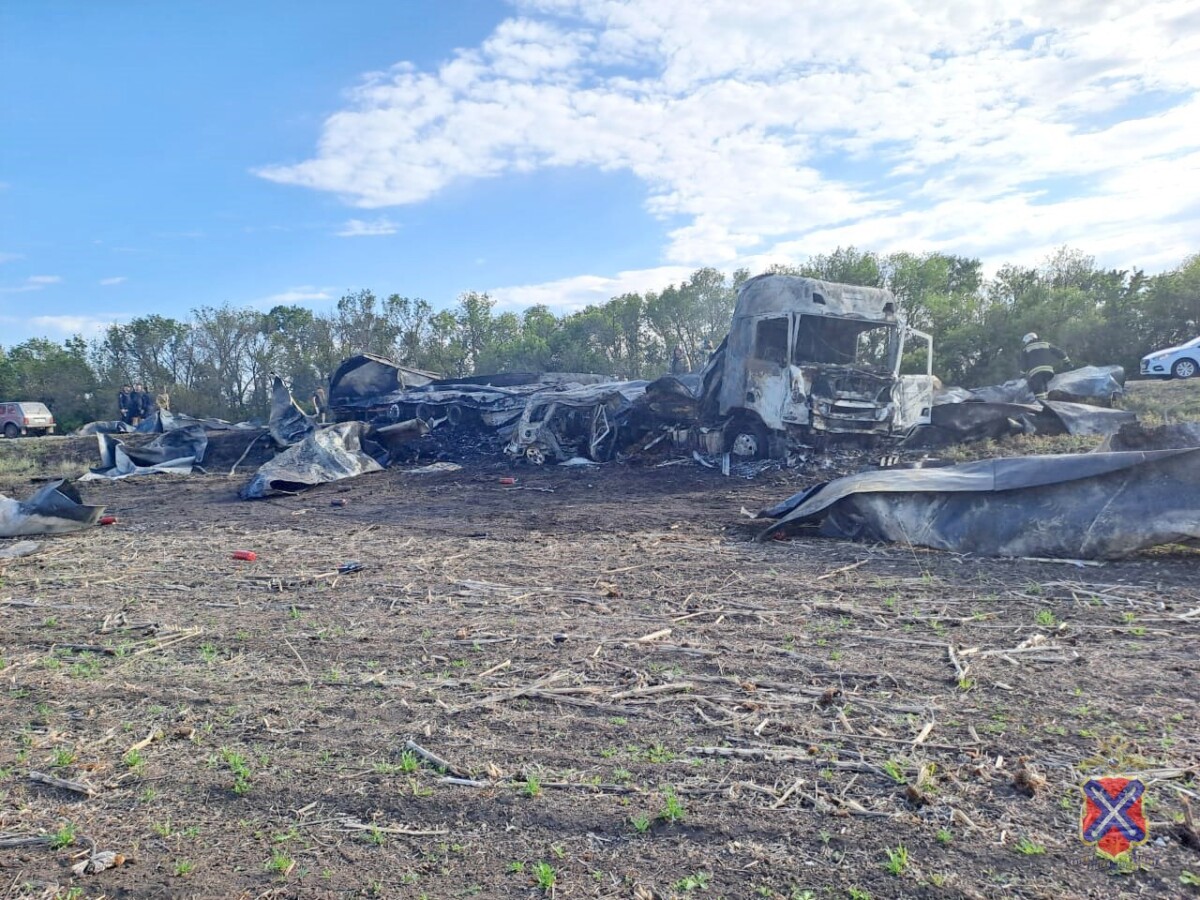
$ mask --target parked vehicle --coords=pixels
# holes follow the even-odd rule
[[[1195,377],[1200,373],[1200,336],[1178,346],[1154,352],[1143,357],[1140,366],[1141,375],[1168,379],[1173,377],[1183,379]]]
[[[56,424],[51,412],[42,402],[0,402],[0,432],[7,438],[15,438],[23,435],[38,434],[54,434]]]

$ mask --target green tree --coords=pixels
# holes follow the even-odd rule
[[[0,356],[0,397],[7,399],[44,402],[54,414],[61,431],[68,431],[97,418],[115,416],[116,395],[109,400],[100,390],[97,378],[88,358],[87,343],[78,335],[58,344],[47,339],[35,338],[16,345]]]

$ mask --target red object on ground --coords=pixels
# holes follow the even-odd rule
[[[249,561],[255,561],[257,558],[256,553],[252,551],[240,550],[233,552],[232,557],[233,559]]]
[[[99,517],[98,524],[102,526],[117,524],[118,518],[112,514]]]
[[[501,477],[498,482],[502,485],[513,485],[516,483],[516,479],[513,477]]]

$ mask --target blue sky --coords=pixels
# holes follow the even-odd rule
[[[948,11],[931,0],[860,0],[835,11],[804,10],[785,0],[708,0],[544,0],[432,2],[86,2],[7,0],[0,16],[0,345],[35,336],[95,335],[107,323],[149,313],[183,316],[195,305],[299,302],[323,310],[345,291],[365,287],[449,304],[461,290],[489,290],[505,308],[544,302],[561,312],[628,290],[661,287],[697,267],[796,262],[846,243],[877,250],[940,250],[1033,264],[1064,242],[1096,254],[1103,264],[1165,268],[1200,249],[1200,15],[1178,0],[1110,4],[1103,20],[1034,0]]]

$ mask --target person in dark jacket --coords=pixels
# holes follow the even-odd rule
[[[126,424],[132,424],[133,404],[132,388],[130,384],[126,384],[121,387],[118,397],[118,402],[120,417],[120,421]]]
[[[1031,332],[1023,337],[1022,364],[1030,388],[1039,400],[1047,399],[1049,383],[1053,377],[1058,363],[1070,365],[1070,360],[1066,353],[1055,345],[1040,339],[1036,333]]]
[[[133,420],[131,424],[137,426],[150,414],[153,408],[153,402],[151,396],[145,389],[144,384],[136,383],[132,394],[131,409]]]

